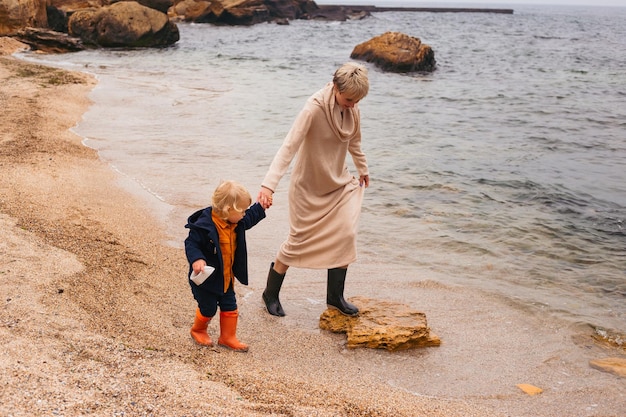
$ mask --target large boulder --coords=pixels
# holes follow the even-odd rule
[[[46,9],[47,11],[48,25],[49,29],[59,32],[68,33],[68,24],[69,16],[78,10],[94,8],[100,8],[121,1],[129,1],[127,0],[48,0]],[[173,5],[173,0],[136,0],[139,4],[159,11],[163,13],[167,13],[169,8]]]
[[[0,35],[12,35],[16,33],[21,29],[28,27],[38,27],[43,28],[47,27],[46,0],[0,0]]]
[[[351,53],[351,58],[358,59],[373,63],[384,71],[403,73],[414,72],[433,72],[436,68],[436,63],[434,53],[431,47],[422,43],[420,39],[398,32],[387,32],[382,34],[356,46]]]
[[[347,333],[347,348],[353,348],[362,347],[384,349],[391,351],[395,351],[421,347],[438,346],[442,343],[439,338],[431,333],[424,313],[412,310],[408,306],[388,301],[371,299],[362,297],[354,297],[349,300],[359,308],[359,315],[351,317],[341,314],[337,309],[329,308],[321,314],[319,325],[321,329],[327,330],[337,333]]]
[[[68,25],[70,35],[78,37],[86,44],[107,47],[159,47],[172,45],[179,40],[180,36],[177,26],[169,19],[167,15],[154,9],[143,6],[133,1],[125,1],[97,9],[85,9],[74,12],[69,18]]]

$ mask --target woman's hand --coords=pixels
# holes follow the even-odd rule
[[[361,186],[365,185],[366,189],[369,185],[369,175],[361,175],[359,178],[359,182],[360,186]]]

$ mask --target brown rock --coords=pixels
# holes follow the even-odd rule
[[[48,0],[48,5],[55,8],[62,10],[66,12],[71,12],[77,10],[88,8],[99,8],[110,4],[108,0]]]
[[[80,37],[84,43],[107,47],[158,47],[171,45],[178,41],[180,36],[177,26],[163,13],[141,5],[133,1],[127,1],[96,9],[85,9],[77,11],[70,16],[68,23],[70,35]]]
[[[337,310],[330,308],[323,312],[320,318],[320,328],[334,332],[347,334],[347,347],[352,348],[361,347],[385,349],[389,351],[403,350],[420,347],[440,346],[441,342],[438,337],[430,333],[424,313],[412,310],[408,306],[388,301],[371,299],[362,297],[354,297],[349,300],[359,308],[359,315],[355,317],[349,317],[342,314]]]
[[[37,50],[48,53],[60,53],[80,51],[85,49],[80,39],[68,36],[68,34],[45,29],[30,28],[26,28],[19,31],[16,37],[18,40],[30,46],[32,50]]]
[[[206,15],[211,13],[211,2],[204,0],[183,0],[178,2],[168,11],[168,15],[172,18],[192,22],[196,22],[204,20]]]
[[[25,27],[47,27],[46,0],[2,0],[0,3],[0,36],[5,35],[12,35],[16,33],[21,29]]]
[[[307,18],[310,20],[335,21],[357,20],[361,20],[372,15],[369,11],[359,6],[327,5],[319,5],[316,9],[309,11]]]
[[[398,32],[387,32],[382,34],[356,46],[351,53],[351,58],[355,59],[359,59],[374,63],[384,71],[404,73],[409,72],[431,72],[435,70],[436,64],[434,53],[431,47],[422,43],[420,39]]]
[[[603,359],[591,360],[589,363],[591,367],[602,371],[612,373],[621,377],[626,377],[626,358],[616,358],[607,358]]]
[[[184,0],[175,0],[174,6],[169,10],[169,14],[172,18],[199,23],[211,23],[221,25],[252,25],[260,23],[276,21],[284,24],[287,20],[309,18],[310,14],[319,8],[312,0]]]

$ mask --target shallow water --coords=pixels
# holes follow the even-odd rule
[[[53,56],[21,55],[25,58],[95,73],[100,81],[91,97],[95,102],[75,130],[126,178],[173,208],[168,219],[174,243],[179,244],[185,217],[198,207],[207,205],[210,193],[222,178],[242,180],[254,196],[270,162],[305,99],[330,79],[335,68],[348,59],[353,46],[387,31],[399,31],[419,38],[434,49],[438,67],[432,74],[401,75],[382,72],[370,65],[371,92],[361,104],[364,147],[369,159],[372,182],[365,198],[359,240],[361,261],[406,265],[422,276],[483,288],[573,320],[626,334],[626,180],[626,109],[623,104],[626,97],[626,8],[601,8],[526,6],[517,8],[513,15],[458,13],[378,13],[364,21],[330,22],[295,21],[286,27],[267,23],[250,27],[216,27],[208,25],[179,24],[182,39],[172,48],[157,50],[99,50]],[[286,193],[288,179],[284,177],[278,192]]]

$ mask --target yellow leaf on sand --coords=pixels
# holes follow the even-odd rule
[[[516,386],[529,395],[534,395],[542,393],[543,391],[542,389],[529,384],[517,384]]]

